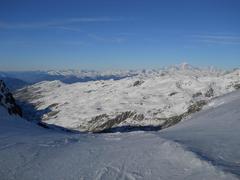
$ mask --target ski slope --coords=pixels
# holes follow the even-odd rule
[[[60,179],[88,179],[101,180],[125,179],[129,180],[138,179],[160,179],[164,180],[175,179],[179,180],[206,179],[216,180],[223,179],[229,180],[239,178],[240,167],[239,165],[240,155],[238,150],[240,149],[239,138],[240,126],[239,122],[240,113],[239,109],[240,101],[240,91],[235,92],[213,100],[209,104],[204,110],[196,114],[173,127],[157,132],[142,132],[98,134],[85,134],[87,133],[74,134],[48,129],[44,129],[36,125],[26,121],[16,116],[9,116],[6,110],[0,107],[0,176],[3,180],[11,179],[30,180],[39,179],[43,180]]]
[[[171,128],[161,131],[161,137],[172,140],[181,144],[182,144],[205,160],[209,161],[213,164],[219,166],[224,170],[232,172],[240,176],[240,143],[239,139],[240,121],[240,90],[223,96],[213,100],[204,110],[193,115],[191,119],[181,122],[175,126]]]

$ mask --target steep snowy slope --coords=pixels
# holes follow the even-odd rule
[[[133,127],[137,126],[146,127],[154,127],[165,128],[180,121],[185,116],[201,109],[210,99],[232,91],[238,88],[240,81],[240,74],[238,70],[227,74],[221,72],[215,71],[196,69],[184,66],[179,69],[173,68],[157,71],[144,71],[137,76],[127,78],[116,81],[112,80],[69,84],[65,84],[59,81],[41,82],[23,89],[17,92],[16,98],[29,105],[25,108],[28,119],[34,119],[41,120],[47,123],[62,126],[71,129],[82,131],[95,131],[110,130],[117,127]],[[32,117],[30,112],[34,106],[37,110]]]
[[[144,179],[179,180],[206,179],[217,180],[224,179],[228,180],[235,179],[239,179],[234,174],[240,173],[239,158],[239,134],[240,126],[239,121],[240,113],[239,109],[240,101],[240,91],[225,96],[211,102],[205,110],[195,115],[193,119],[186,120],[171,128],[158,132],[151,133],[147,132],[122,133],[108,134],[74,134],[59,132],[41,128],[16,116],[10,116],[5,109],[0,106],[0,177],[4,180],[14,179],[23,180],[30,180],[39,179],[43,180],[64,179],[77,180],[81,179],[106,180],[122,179],[133,180]]]
[[[240,143],[239,139],[240,125],[240,91],[236,91],[236,92],[220,97],[211,101],[209,105],[204,110],[193,115],[190,120],[186,120],[181,122],[175,126],[162,131],[161,130],[160,136],[170,140],[172,140],[182,144],[188,149],[198,154],[201,158],[206,160],[210,162],[214,165],[219,166],[224,170],[236,174],[240,177]]]

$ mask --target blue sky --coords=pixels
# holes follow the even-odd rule
[[[21,70],[54,69],[76,68],[85,69],[119,69],[156,68],[186,62],[196,66],[215,66],[225,68],[239,67],[240,63],[240,0],[133,0],[43,0],[39,1],[35,0],[0,0],[0,70]]]

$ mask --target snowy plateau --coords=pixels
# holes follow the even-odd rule
[[[2,83],[0,90],[0,180],[14,179],[25,180],[112,180],[124,179],[129,180],[203,180],[240,179],[240,91],[240,70],[238,69],[229,72],[214,70],[193,68],[189,66],[183,66],[179,68],[172,67],[167,69],[143,71],[127,73],[117,79],[97,80],[93,81],[68,83],[57,79],[53,81],[41,81],[34,83],[21,79],[29,85],[13,92],[13,96],[7,88]],[[59,75],[60,72],[54,71],[49,76]],[[61,76],[70,76],[66,72]]]

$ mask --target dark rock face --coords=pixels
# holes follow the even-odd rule
[[[177,94],[179,92],[173,92],[168,95],[169,96],[173,96]]]
[[[201,101],[198,101],[188,107],[188,109],[187,114],[191,114],[197,112],[201,110],[203,106],[207,104],[207,102],[203,100],[199,100]]]
[[[233,86],[236,90],[240,89],[240,84],[236,84]]]
[[[106,114],[102,114],[93,118],[92,119],[89,123],[91,124],[89,128],[89,131],[94,132],[100,132],[106,129],[108,129],[118,125],[119,124],[129,118],[131,118],[135,120],[142,121],[144,119],[144,115],[142,114],[138,114],[135,112],[129,111],[125,111],[127,112],[123,112],[117,115],[113,118]]]
[[[133,86],[139,86],[145,82],[141,80],[138,80],[134,82]]]
[[[6,85],[3,80],[0,80],[0,105],[1,105],[6,108],[9,114],[14,114],[18,115],[22,117],[22,111],[20,107],[16,104],[15,100],[9,90],[6,86]]]
[[[205,94],[205,97],[213,97],[214,95],[214,91],[212,87],[210,87]]]
[[[194,98],[201,96],[202,96],[202,92],[198,92],[194,94],[191,96]]]
[[[11,92],[13,92],[18,89],[22,88],[28,85],[28,83],[22,80],[16,78],[6,77],[2,77],[1,79],[5,82],[6,86],[10,89]]]
[[[160,124],[160,129],[164,129],[174,125],[180,122],[187,114],[185,113],[177,116],[173,116],[168,118],[163,119],[165,118],[162,119],[166,121],[161,125]]]

